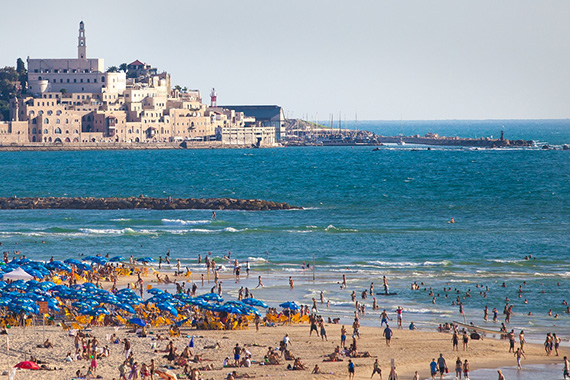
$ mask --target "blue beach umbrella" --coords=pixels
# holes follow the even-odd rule
[[[152,289],[148,289],[147,292],[148,293],[155,295],[162,294],[164,293],[164,291],[160,289],[156,288],[150,288]]]
[[[145,327],[146,326],[146,322],[143,320],[139,318],[132,318],[127,321],[129,322],[136,325],[141,327]]]
[[[109,262],[120,262],[126,260],[121,256],[115,256],[111,258],[110,257]]]
[[[296,303],[292,301],[288,301],[288,302],[283,303],[279,305],[281,307],[287,309],[294,310],[298,310],[299,308],[299,307]]]
[[[175,317],[177,318],[178,317],[178,313],[176,309],[170,304],[166,302],[161,303],[156,305],[158,309],[162,311],[166,311],[170,313]]]
[[[64,260],[64,263],[77,266],[78,265],[82,265],[84,264],[80,261],[79,260],[70,258],[71,259],[68,259]]]
[[[244,314],[242,310],[239,308],[235,306],[229,305],[225,305],[220,307],[219,311],[221,311],[234,314]]]
[[[103,314],[105,315],[109,315],[110,313],[107,309],[103,307],[99,307],[92,310],[90,314],[95,315],[99,315]]]
[[[217,294],[215,293],[209,293],[198,296],[197,298],[200,298],[209,301],[223,302],[223,298]]]
[[[243,303],[248,305],[266,308],[268,308],[268,305],[265,303],[263,301],[252,298],[247,298],[243,300]]]
[[[122,303],[124,304],[118,304],[115,306],[123,310],[127,311],[127,312],[132,314],[136,312],[135,311],[130,305],[126,304]]]

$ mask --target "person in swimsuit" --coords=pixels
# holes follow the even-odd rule
[[[464,377],[465,379],[469,379],[469,363],[467,359],[466,358],[463,365],[463,369]]]
[[[455,369],[456,378],[459,380],[461,380],[462,374],[462,362],[460,358],[461,357],[457,357]]]
[[[378,373],[380,377],[381,380],[382,378],[381,370],[379,364],[378,360],[377,358],[373,364],[373,371],[371,377],[372,379],[374,375],[374,374]]]
[[[355,379],[354,378],[355,370],[355,366],[353,362],[349,358],[348,365],[348,371],[349,377],[348,375],[349,380]]]

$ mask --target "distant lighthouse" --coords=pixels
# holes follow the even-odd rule
[[[217,107],[217,94],[214,87],[213,87],[210,95],[211,99],[211,107]]]

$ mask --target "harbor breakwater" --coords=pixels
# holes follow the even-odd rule
[[[141,196],[124,198],[112,197],[106,198],[84,197],[33,197],[19,198],[15,197],[5,198],[0,198],[0,209],[14,210],[19,209],[75,209],[98,210],[137,209],[166,210],[198,209],[207,210],[235,210],[256,211],[302,209],[301,208],[284,203],[253,199],[213,198],[153,198]]]

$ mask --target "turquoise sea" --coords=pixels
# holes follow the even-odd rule
[[[209,211],[124,211],[40,210],[0,211],[0,239],[4,251],[19,250],[30,258],[43,259],[99,254],[164,257],[167,251],[184,266],[196,268],[196,257],[211,252],[219,264],[230,250],[232,258],[252,263],[251,278],[224,284],[226,296],[236,296],[239,285],[254,288],[260,274],[266,287],[254,290],[255,296],[273,305],[289,299],[307,305],[322,292],[331,305],[319,305],[324,316],[340,316],[346,324],[355,310],[349,294],[354,290],[358,296],[374,282],[376,291],[381,291],[383,274],[387,276],[394,297],[377,296],[380,307],[392,312],[400,304],[404,309],[404,323],[413,321],[421,328],[431,329],[443,322],[462,319],[452,300],[470,290],[471,297],[463,299],[467,320],[497,331],[499,326],[494,322],[483,323],[483,307],[498,308],[500,322],[506,296],[514,306],[514,315],[508,328],[524,329],[529,339],[542,340],[546,332],[556,332],[566,343],[570,338],[570,317],[561,301],[569,300],[570,258],[570,151],[531,149],[480,150],[387,146],[376,152],[370,147],[310,147],[232,150],[34,152],[0,152],[0,196],[79,196],[226,197],[267,199],[302,206],[304,210],[257,212],[219,211],[214,222]],[[526,121],[487,121],[397,122],[358,122],[357,127],[386,135],[435,133],[465,137],[498,136],[503,128],[508,139],[529,139],[558,146],[570,142],[570,120]],[[367,297],[365,323],[377,325],[379,312],[372,312],[372,299]],[[302,269],[302,262],[312,263],[314,254],[316,271]],[[338,288],[343,274],[347,274],[348,290]],[[421,290],[411,291],[411,282],[423,283]],[[295,290],[289,290],[288,276],[295,280]],[[436,295],[436,304],[428,294],[430,286]]]

